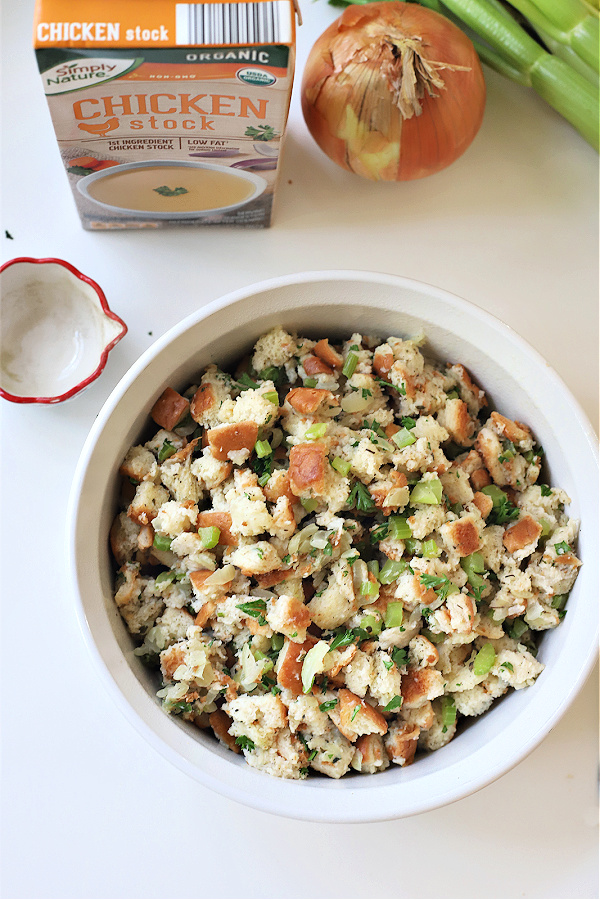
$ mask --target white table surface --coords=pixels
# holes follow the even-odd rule
[[[598,157],[573,130],[531,93],[487,71],[488,99],[483,127],[469,151],[445,172],[419,182],[393,185],[368,183],[334,166],[314,144],[302,120],[299,99],[300,76],[309,46],[338,13],[322,0],[300,0],[305,23],[299,31],[297,74],[273,228],[262,231],[188,230],[92,234],[81,229],[56,146],[31,47],[32,0],[14,0],[3,9],[3,260],[22,255],[64,257],[103,286],[110,304],[128,323],[129,333],[112,353],[104,374],[79,398],[58,407],[19,406],[2,401],[2,455],[3,879],[2,896],[18,898],[580,898],[598,897],[597,674],[593,675],[567,714],[537,750],[501,780],[454,805],[409,819],[366,825],[316,825],[256,812],[209,792],[173,767],[146,744],[105,693],[78,631],[66,570],[65,527],[68,490],[83,441],[103,401],[139,354],[177,321],[218,296],[261,279],[308,269],[361,268],[413,277],[451,290],[506,321],[551,361],[596,426],[598,338]]]

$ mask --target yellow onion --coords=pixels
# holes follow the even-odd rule
[[[443,16],[423,7],[393,0],[350,7],[318,38],[309,55],[302,81],[302,109],[309,131],[319,146],[331,159],[344,168],[372,180],[409,180],[428,176],[448,166],[466,150],[480,129],[485,105],[485,84],[480,62],[470,39],[457,27]]]

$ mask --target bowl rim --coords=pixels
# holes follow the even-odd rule
[[[244,169],[235,168],[233,172],[234,176],[254,185],[254,192],[242,201],[222,207],[212,209],[181,212],[170,212],[139,210],[115,206],[94,198],[89,192],[88,187],[93,182],[120,172],[135,169],[154,167],[160,167],[169,168],[181,166],[205,169],[222,172],[229,171],[232,167],[221,164],[192,160],[144,160],[136,162],[124,163],[105,168],[97,172],[93,172],[80,178],[76,184],[77,190],[90,202],[95,204],[108,212],[116,212],[141,218],[147,218],[165,220],[191,219],[219,215],[238,209],[259,197],[265,190],[268,182],[262,177]]]
[[[69,565],[78,621],[86,646],[105,688],[129,723],[165,758],[200,784],[230,799],[261,811],[300,820],[328,823],[359,823],[385,821],[424,813],[463,799],[499,779],[535,750],[568,709],[586,682],[598,656],[597,624],[589,629],[590,638],[585,657],[561,698],[541,724],[537,723],[524,743],[496,762],[493,771],[458,778],[441,794],[413,803],[409,809],[386,808],[366,813],[334,803],[337,781],[321,795],[311,794],[312,805],[305,803],[302,808],[284,808],[284,801],[277,799],[278,791],[252,789],[253,780],[266,778],[248,766],[244,785],[235,784],[185,757],[154,730],[141,711],[130,703],[102,654],[88,623],[81,594],[78,589],[76,549],[78,510],[81,486],[97,439],[126,392],[154,357],[191,327],[226,307],[268,290],[320,281],[359,281],[396,286],[432,295],[439,300],[474,317],[495,330],[501,330],[517,348],[532,358],[537,366],[542,366],[550,381],[569,400],[592,458],[598,466],[598,448],[595,433],[584,411],[560,377],[539,352],[509,326],[490,313],[448,291],[422,281],[396,275],[366,270],[341,270],[332,269],[299,272],[261,281],[228,293],[210,302],[183,319],[158,338],[138,359],[124,375],[102,407],[83,446],[72,485],[67,514]],[[315,805],[318,795],[327,800],[328,809]],[[280,779],[270,779],[278,784]],[[128,666],[123,654],[123,663]]]
[[[0,274],[6,269],[16,264],[32,264],[36,265],[53,264],[62,266],[77,278],[90,286],[96,293],[104,315],[115,322],[120,326],[120,330],[117,334],[102,350],[98,364],[94,371],[84,379],[62,394],[51,396],[21,396],[12,394],[0,386],[0,396],[12,402],[27,404],[33,403],[50,404],[62,402],[74,396],[99,377],[106,365],[109,353],[120,340],[126,335],[128,328],[125,322],[114,312],[110,308],[103,290],[92,278],[82,273],[70,263],[59,258],[45,258],[17,257],[6,262],[0,266]]]

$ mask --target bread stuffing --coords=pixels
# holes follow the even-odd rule
[[[182,393],[169,386],[152,406],[148,431],[121,462],[121,506],[109,536],[116,569],[115,603],[137,645],[135,653],[160,674],[158,696],[165,712],[191,722],[262,773],[285,778],[375,774],[392,766],[404,766],[451,741],[465,718],[482,715],[503,694],[531,686],[545,668],[536,656],[540,632],[559,626],[581,563],[576,554],[578,524],[565,510],[570,501],[564,490],[542,482],[543,451],[528,426],[489,408],[488,398],[461,363],[440,364],[426,357],[422,339],[375,338],[355,333],[343,343],[299,337],[278,326],[261,337],[232,375],[212,364]]]

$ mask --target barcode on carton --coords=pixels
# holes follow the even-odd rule
[[[292,39],[292,12],[288,0],[264,0],[262,2],[213,3],[176,4],[176,45],[201,45],[290,43]]]

